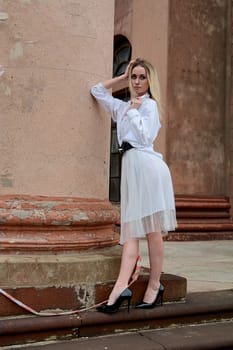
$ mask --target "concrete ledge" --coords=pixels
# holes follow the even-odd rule
[[[33,287],[37,287],[41,288],[55,286],[55,287],[68,286],[82,282],[85,283],[93,284],[99,281],[106,281],[115,279],[118,273],[121,257],[121,247],[119,246],[92,250],[87,252],[79,252],[71,254],[54,254],[32,255],[0,255],[0,279],[2,288]]]
[[[128,331],[139,330],[143,331],[151,329],[158,329],[176,325],[185,325],[199,322],[216,322],[225,319],[231,319],[233,316],[233,290],[226,290],[226,291],[195,293],[188,295],[185,303],[168,303],[161,307],[149,310],[141,310],[131,309],[130,313],[123,309],[113,315],[107,315],[92,311],[86,312],[71,316],[41,317],[28,316],[17,318],[4,318],[0,319],[0,345],[21,344],[36,341],[56,339],[84,337],[92,337],[98,335],[122,333]]]
[[[84,350],[93,349],[98,350],[109,349],[114,350],[132,348],[135,350],[165,350],[182,350],[180,349],[190,350],[233,349],[233,323],[228,321],[229,322],[217,322],[198,325],[188,325],[180,327],[175,327],[155,330],[143,331],[136,331],[133,333],[120,334],[104,337],[80,338],[72,341],[48,342],[31,346],[29,345],[20,347],[21,350],[62,350],[66,349],[73,350]]]
[[[20,301],[26,304],[38,312],[43,311],[55,312],[82,309],[99,303],[107,299],[113,286],[114,282],[111,274],[111,280],[109,277],[110,273],[105,275],[102,273],[103,282],[99,282],[94,276],[92,281],[89,281],[90,275],[87,280],[78,278],[74,279],[68,283],[60,283],[60,286],[55,286],[43,287],[43,285],[35,287],[20,287],[8,288],[4,290]],[[169,274],[162,274],[161,281],[165,285],[164,301],[172,302],[177,301],[184,300],[187,289],[187,282],[185,278]],[[27,311],[15,304],[4,296],[0,294],[0,316],[7,316],[25,315]],[[131,286],[133,294],[132,304],[138,302],[142,299],[148,281],[149,269],[142,269],[141,275],[136,283]],[[97,269],[105,268],[100,263],[110,265],[115,263],[115,269],[119,262],[116,255],[114,259],[102,260],[97,264],[93,256],[93,261],[89,261],[89,268],[94,271],[92,263],[96,263]],[[73,264],[67,266],[67,270],[72,269]],[[117,269],[113,272],[117,275]],[[65,268],[63,273],[67,273]],[[95,276],[98,277],[98,271]]]
[[[187,291],[187,282],[186,278],[172,274],[162,273],[160,279],[161,283],[165,286],[164,299],[165,302],[173,302],[184,301]],[[135,284],[130,287],[133,293],[132,302],[133,304],[138,302],[142,300],[147,286],[150,272],[149,268],[142,267],[140,273],[139,277]],[[111,282],[105,283],[101,282],[96,284],[96,298],[95,302],[98,303],[102,301],[107,299],[114,285],[114,281],[109,281]]]
[[[87,317],[82,317],[82,325],[79,330],[79,335],[80,337],[114,333],[124,331],[156,329],[166,327],[173,325],[179,325],[215,320],[228,319],[233,317],[233,290],[228,290],[224,291],[199,293],[193,293],[187,296],[185,302],[175,303],[168,303],[161,307],[159,306],[154,309],[144,310],[132,309],[130,313],[125,310],[123,310],[114,315],[109,316],[104,314],[100,315],[96,312],[91,315],[84,315]],[[93,320],[90,322],[90,318]]]
[[[75,254],[25,255],[0,255],[0,275],[1,287],[13,296],[38,311],[49,309],[58,309],[62,310],[77,309],[90,306],[95,304],[95,285],[100,281],[111,281],[117,277],[120,265],[121,257],[121,246],[117,246],[106,248],[98,249],[87,252],[80,252]],[[0,315],[5,316],[25,314],[25,311],[17,306],[0,294]]]

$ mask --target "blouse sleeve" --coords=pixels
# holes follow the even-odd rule
[[[121,102],[119,99],[115,98],[109,93],[107,89],[105,89],[101,82],[91,88],[91,93],[102,106],[105,110],[111,114],[112,119],[116,122],[117,120],[117,111],[119,108],[121,104]]]
[[[154,100],[149,100],[144,107],[143,105],[138,109],[128,109],[127,114],[131,128],[135,136],[138,140],[143,146],[150,146],[156,138],[158,133],[161,126],[157,105]]]

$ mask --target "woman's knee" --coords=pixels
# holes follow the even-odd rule
[[[162,235],[161,232],[152,232],[148,234],[147,233],[147,238],[148,242],[153,241],[163,241]]]
[[[137,239],[131,239],[127,241],[126,241],[123,247],[123,253],[127,254],[127,256],[134,259],[138,257],[139,249],[139,243]]]

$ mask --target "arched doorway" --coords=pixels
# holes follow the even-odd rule
[[[111,137],[110,160],[110,177],[109,194],[109,198],[111,202],[120,202],[120,189],[121,167],[121,158],[120,154],[118,150],[119,147],[117,139],[116,123],[112,121],[111,126]],[[131,51],[132,53],[131,45],[127,38],[122,35],[116,35],[114,38],[113,68],[113,77],[118,76],[124,73],[126,68],[128,64],[131,59]],[[124,100],[129,100],[129,91],[127,87],[125,89],[114,92],[114,97]]]

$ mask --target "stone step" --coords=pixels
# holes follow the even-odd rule
[[[220,240],[232,240],[233,238],[233,231],[189,231],[187,230],[183,232],[181,231],[170,232],[169,235],[165,236],[164,239],[166,241],[199,241]]]
[[[229,198],[224,196],[217,196],[213,197],[205,196],[186,196],[178,195],[175,197],[176,205],[176,209],[178,226],[176,230],[164,238],[166,241],[209,240],[223,240],[233,239],[233,221],[230,212],[231,208]]]
[[[93,311],[67,316],[45,317],[26,316],[5,318],[0,319],[0,345],[5,346],[15,344],[23,344],[51,339],[55,340],[80,338],[114,334],[136,330],[142,332],[150,330],[160,330],[167,327],[195,324],[202,324],[208,322],[219,322],[222,320],[231,320],[233,317],[233,290],[222,290],[224,291],[205,292],[189,294],[184,302],[169,303],[165,303],[162,308],[160,305],[153,309],[147,310],[140,310],[132,308],[129,313],[122,307],[116,314],[108,315]]]
[[[59,287],[54,286],[44,287],[25,287],[9,288],[3,289],[8,293],[21,302],[29,306],[38,312],[58,310],[61,312],[72,310],[83,309],[85,306],[85,300],[89,299],[85,295],[88,291],[85,290],[85,283],[78,283],[67,286],[63,285]],[[162,273],[161,278],[161,283],[165,286],[164,301],[169,302],[180,301],[185,299],[187,290],[187,280],[183,277],[165,273]],[[27,311],[0,294],[0,315],[3,317],[13,317],[27,314]],[[92,299],[94,304],[97,304],[107,299],[114,285],[113,279],[105,282],[97,282],[93,283],[92,293],[95,295]],[[133,294],[132,302],[135,303],[139,302],[142,298],[148,282],[149,274],[149,269],[142,267],[141,270],[140,275],[136,283],[131,286]],[[83,287],[83,299],[81,296],[80,285]],[[90,308],[90,301],[86,306]]]
[[[80,350],[101,350],[105,349],[118,350],[132,348],[135,350],[160,350],[164,349],[171,350],[182,350],[180,349],[190,350],[233,349],[233,322],[231,321],[207,323],[196,325],[198,324],[187,325],[179,327],[170,327],[162,329],[152,330],[136,331],[128,333],[121,333],[116,335],[85,338],[81,338],[71,341],[70,340],[66,341],[45,342],[30,346],[30,345],[20,347],[21,350],[62,350],[66,349],[73,350],[79,349]],[[4,350],[10,349],[13,347],[2,348]]]
[[[215,220],[219,218],[221,220],[225,219],[225,222],[229,222],[232,223],[230,212],[231,206],[228,197],[214,197],[192,196],[175,196],[176,211],[178,222],[187,219],[196,220],[203,219]]]
[[[233,239],[233,221],[231,215],[231,205],[228,197],[222,196],[204,196],[182,195],[176,195],[175,198],[177,221],[178,226],[174,232],[170,232],[169,235],[164,237],[164,240],[168,241],[207,240],[211,240],[215,239],[219,240],[223,240]],[[116,232],[120,233],[120,222],[118,221],[116,225]]]

